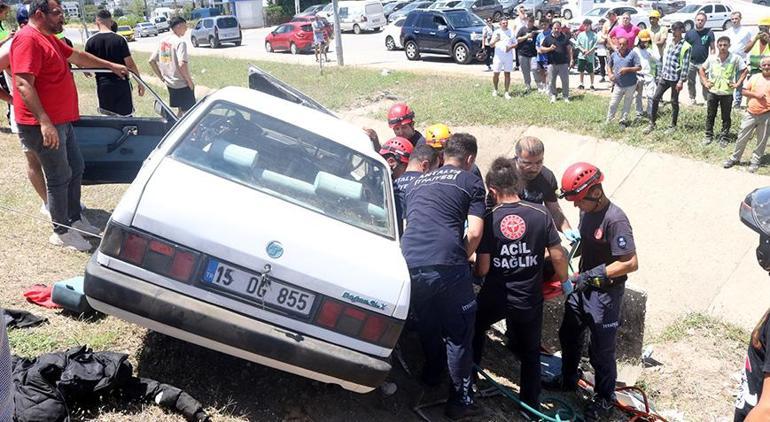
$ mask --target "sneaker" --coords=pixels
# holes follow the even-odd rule
[[[665,133],[663,134],[670,135],[676,132],[676,126],[670,126],[663,132]]]
[[[564,100],[565,103],[570,103],[570,101],[569,97],[565,97]]]
[[[643,134],[647,135],[651,133],[655,130],[655,126],[654,124],[650,124],[643,130]]]
[[[697,99],[695,98],[690,98],[689,101],[690,105],[694,105],[693,106],[698,104]]]
[[[585,88],[586,87],[582,84],[581,83],[578,87],[579,90],[584,90]]]
[[[504,97],[506,100],[510,100],[511,99],[511,95],[507,92],[504,93]]]
[[[552,103],[556,103],[556,97],[555,95],[551,95],[550,98],[550,102]]]
[[[728,169],[734,166],[740,162],[736,160],[731,159],[733,158],[729,158],[723,162],[723,168]]]
[[[92,245],[81,236],[78,232],[72,230],[61,234],[53,233],[49,238],[49,242],[54,245],[61,246],[83,252],[91,251]]]
[[[605,83],[606,81],[605,77],[602,77],[599,82],[601,83]]]
[[[592,86],[591,84],[590,89],[592,91],[596,91],[596,89],[593,84]]]
[[[492,97],[498,97],[498,92],[497,90],[493,90],[492,93]]]
[[[748,172],[751,173],[756,173],[760,167],[758,163],[752,162],[751,162],[748,168]]]
[[[46,203],[42,203],[39,210],[40,213],[48,218],[50,218],[50,213],[49,211]]]
[[[724,135],[721,135],[719,139],[719,145],[722,149],[723,148],[727,147],[729,140],[728,136]]]
[[[622,119],[619,123],[619,126],[621,130],[624,130],[628,128],[629,127],[629,123],[623,120]]]
[[[704,146],[707,146],[711,144],[713,141],[713,137],[709,136],[706,136],[702,142],[703,147]]]
[[[483,409],[475,403],[470,405],[462,405],[455,403],[448,402],[445,407],[444,412],[445,416],[451,420],[457,420],[459,419],[483,415],[484,413]]]
[[[613,412],[614,406],[613,402],[596,396],[588,405],[584,413],[584,418],[586,422],[601,421],[608,421]]]
[[[98,237],[100,230],[89,222],[88,222],[84,216],[81,216],[81,218],[73,223],[72,222],[72,227],[76,229],[81,231],[80,234],[84,236],[88,236],[89,235],[94,237]]]

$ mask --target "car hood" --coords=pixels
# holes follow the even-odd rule
[[[346,300],[355,297],[385,305],[382,309],[366,307],[371,311],[402,318],[406,316],[408,305],[396,306],[409,301],[398,300],[402,294],[408,295],[410,285],[408,271],[397,240],[384,237],[336,220],[254,189],[225,179],[167,157],[159,165],[146,185],[133,217],[132,226],[237,265],[259,272],[269,263],[274,277],[339,300]],[[267,256],[266,247],[272,241],[280,242],[286,252],[276,260]]]
[[[452,31],[457,32],[470,34],[473,33],[479,33],[483,32],[484,26],[477,26],[475,27],[454,28],[453,27]]]

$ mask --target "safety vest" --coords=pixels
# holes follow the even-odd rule
[[[715,60],[712,60],[709,68],[709,77],[713,83],[713,87],[711,88],[711,92],[724,94],[733,93],[733,88],[728,85],[736,80],[736,73],[737,69],[735,65],[734,55],[728,54],[726,62],[719,62]]]
[[[763,57],[767,57],[770,56],[770,43],[766,44],[764,49],[761,48],[761,41],[757,40],[751,50],[749,54],[749,66],[751,74],[759,73],[761,71],[760,67],[760,63]]]

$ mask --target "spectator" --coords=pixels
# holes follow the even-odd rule
[[[631,15],[627,12],[620,17],[620,25],[614,27],[610,32],[609,37],[613,50],[618,50],[618,40],[624,37],[627,41],[627,48],[631,49],[636,43],[636,38],[641,29],[631,23]]]
[[[82,251],[90,250],[91,246],[78,231],[69,230],[68,226],[87,233],[98,233],[98,229],[86,221],[81,214],[80,200],[83,159],[76,141],[71,123],[79,118],[77,91],[67,62],[83,67],[108,68],[118,75],[125,77],[128,72],[125,66],[107,62],[88,53],[73,50],[54,35],[63,31],[64,13],[58,0],[32,0],[29,11],[29,23],[18,32],[11,47],[11,65],[15,84],[13,98],[20,139],[25,147],[36,154],[45,174],[49,209],[55,231],[49,239],[51,243]]]
[[[638,46],[633,50],[639,58],[641,67],[641,71],[637,73],[638,79],[636,90],[636,107],[637,117],[649,117],[651,113],[652,101],[656,85],[655,81],[658,73],[659,59],[657,52],[657,48],[650,48],[652,40],[651,33],[647,30],[641,30],[638,36]],[[643,109],[643,98],[647,98],[647,109]]]
[[[668,28],[659,24],[661,13],[657,10],[652,10],[649,15],[650,26],[649,30],[651,35],[652,43],[649,47],[656,47],[650,49],[657,52],[657,57],[662,57],[665,46],[668,36]]]
[[[610,34],[619,23],[620,23],[616,13],[614,10],[610,10],[607,14],[607,19],[604,23],[602,27],[602,33],[606,41],[605,45],[608,51],[607,57],[614,51],[613,41]]]
[[[535,40],[538,35],[538,31],[534,23],[534,17],[530,16],[526,26],[520,28],[516,35],[516,41],[517,45],[516,49],[520,62],[520,67],[528,93],[532,88],[531,82],[533,78],[537,86],[540,87],[542,83],[537,62],[537,53]]]
[[[493,34],[495,30],[491,17],[487,17],[485,21],[485,26],[482,31],[482,43],[486,53],[485,60],[485,64],[487,67],[487,71],[492,71],[491,65],[494,55],[494,48],[491,44]]]
[[[714,45],[715,41],[715,36],[712,30],[706,28],[707,16],[704,12],[700,12],[696,15],[695,22],[695,27],[686,33],[685,40],[691,45],[690,66],[687,77],[687,84],[690,103],[694,105],[697,104],[696,95],[696,80],[701,65],[705,62],[709,55],[715,53]],[[707,89],[702,86],[702,96],[705,101],[707,98]]]
[[[599,30],[597,34],[597,44],[595,53],[598,60],[598,67],[601,77],[600,82],[602,83],[606,82],[606,62],[608,54],[608,50],[607,46],[608,40],[607,35],[605,35],[602,29],[606,21],[603,17],[598,23]]]
[[[749,55],[749,66],[751,75],[762,72],[759,66],[762,58],[770,55],[770,17],[765,17],[759,20],[758,32],[744,51]]]
[[[562,96],[565,102],[569,102],[569,67],[573,60],[572,46],[568,39],[561,30],[561,22],[557,21],[553,23],[551,33],[543,40],[541,51],[548,53],[548,69],[550,89],[550,102],[555,104],[557,95],[556,82],[557,77],[561,79],[562,89]]]
[[[747,48],[752,42],[753,37],[751,31],[746,27],[741,25],[742,19],[742,15],[740,11],[734,11],[731,15],[731,26],[725,30],[726,34],[729,38],[730,42],[730,53],[739,57],[745,62],[747,59]],[[741,94],[742,86],[738,86],[734,91],[734,97],[733,108],[740,108],[742,101],[742,96]]]
[[[138,76],[139,71],[131,55],[126,39],[110,30],[110,26],[113,21],[110,12],[105,9],[97,11],[96,24],[99,32],[88,39],[85,46],[87,52],[109,62],[124,65]],[[134,110],[131,91],[131,85],[127,79],[122,79],[113,74],[96,73],[97,93],[100,111],[106,114],[115,114],[123,116],[130,116]],[[137,84],[137,91],[140,96],[144,96],[144,88],[141,84]]]
[[[517,12],[517,17],[514,21],[512,29],[513,33],[516,34],[523,28],[528,27],[528,18],[527,11],[525,6],[520,5],[516,10]],[[514,70],[518,71],[521,66],[520,57],[520,53],[518,49],[515,50],[515,66]]]
[[[742,94],[748,98],[747,110],[744,114],[733,154],[723,164],[723,168],[729,168],[739,163],[749,139],[752,133],[756,132],[757,145],[753,152],[748,171],[753,173],[758,170],[762,157],[764,156],[770,122],[770,88],[770,57],[764,57],[760,63],[762,73],[752,76],[744,88]]]
[[[661,70],[656,89],[654,94],[649,126],[644,130],[644,134],[650,134],[655,128],[659,103],[662,99],[663,95],[667,90],[671,89],[671,95],[672,117],[671,126],[666,130],[667,134],[673,133],[676,129],[679,110],[679,93],[682,89],[684,80],[687,78],[688,69],[690,61],[690,55],[691,45],[682,37],[684,30],[684,24],[678,21],[672,24],[672,39],[668,44],[664,52]]]
[[[504,73],[504,95],[505,99],[511,99],[510,92],[510,73],[513,68],[513,64],[514,54],[512,50],[515,46],[515,39],[506,19],[500,20],[500,27],[495,30],[490,45],[494,47],[493,74],[493,83],[494,89],[492,94],[493,98],[498,96],[499,75],[501,71]]]
[[[537,71],[540,76],[538,80],[542,81],[538,84],[538,91],[546,95],[549,91],[547,81],[548,54],[543,51],[542,44],[544,40],[551,32],[551,26],[544,21],[539,23],[541,32],[536,37],[535,45],[537,52]]]
[[[194,83],[189,68],[187,46],[184,36],[187,29],[186,20],[180,17],[173,17],[168,21],[171,33],[164,38],[151,56],[149,62],[155,73],[166,85],[168,89],[170,106],[178,108],[178,115],[181,116],[195,104]]]
[[[629,41],[625,38],[620,37],[616,40],[617,51],[612,54],[609,61],[607,70],[611,81],[614,85],[608,111],[606,122],[611,122],[615,115],[619,104],[623,102],[620,121],[621,128],[626,128],[628,125],[627,117],[630,110],[634,94],[636,90],[637,78],[636,72],[641,70],[640,60],[636,53],[630,50],[628,46]]]
[[[713,132],[716,115],[717,107],[721,108],[722,129],[719,142],[723,148],[727,145],[731,122],[731,115],[734,90],[741,85],[747,74],[745,62],[740,56],[730,53],[730,38],[722,35],[717,41],[718,53],[709,57],[699,71],[702,84],[708,90],[706,128],[705,133],[704,145],[710,144],[713,140],[714,132]]]
[[[576,46],[578,53],[577,65],[579,74],[580,84],[578,89],[585,89],[584,84],[584,73],[588,72],[590,81],[590,89],[595,91],[594,84],[594,72],[595,54],[598,38],[596,34],[593,30],[591,19],[584,19],[583,24],[585,30],[578,35],[576,41]]]

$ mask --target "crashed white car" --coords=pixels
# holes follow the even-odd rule
[[[292,102],[246,88],[227,87],[200,101],[167,135],[146,161],[115,209],[100,245],[86,268],[85,293],[93,308],[179,339],[359,393],[368,392],[382,384],[391,367],[389,359],[407,317],[410,288],[408,272],[399,247],[388,164],[376,153],[363,131],[301,101]]]

